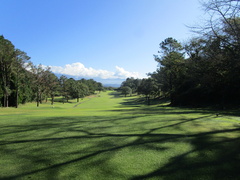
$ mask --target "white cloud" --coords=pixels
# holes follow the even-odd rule
[[[135,72],[131,72],[127,71],[123,68],[116,66],[115,69],[116,67],[116,71],[115,76],[120,77],[118,78],[123,77],[120,79],[125,79],[129,77],[140,78],[140,77],[139,73]]]
[[[52,72],[59,74],[69,75],[77,77],[90,78],[112,79],[125,79],[129,77],[140,78],[140,77],[139,73],[135,72],[131,72],[127,71],[123,68],[116,66],[115,68],[115,72],[99,69],[94,69],[90,67],[89,68],[85,67],[82,63],[78,62],[75,63],[69,64],[68,64],[63,67],[61,66],[48,66],[50,67]]]

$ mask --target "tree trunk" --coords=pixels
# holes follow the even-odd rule
[[[62,96],[62,102],[64,105],[64,96]]]
[[[39,92],[37,92],[37,107],[39,107]]]
[[[4,100],[3,107],[7,107],[6,106],[7,103],[5,102],[7,101],[6,98],[7,100],[6,95],[4,92]]]
[[[8,107],[8,93],[6,96],[6,106],[4,107]]]
[[[17,72],[16,77],[16,83],[15,81],[16,85],[16,108],[18,108],[18,104],[19,98],[18,96],[19,94],[18,90],[19,92],[19,66],[17,66],[17,69],[16,74]]]
[[[146,95],[147,105],[150,105],[150,96]]]
[[[17,86],[16,95],[16,108],[18,108],[18,100],[19,102],[18,93],[18,88]]]
[[[40,93],[39,96],[39,101],[41,105],[42,103],[42,93]]]
[[[9,95],[8,88],[9,87],[5,86],[4,91],[5,91],[4,94],[4,107],[8,107],[8,99]]]
[[[54,95],[50,95],[52,96],[51,99],[52,97],[51,101],[51,105],[55,104],[54,103]]]
[[[4,107],[8,107],[8,95],[6,82],[4,80]]]

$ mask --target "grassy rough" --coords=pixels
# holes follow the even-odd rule
[[[75,100],[68,103],[55,103],[54,108],[48,103],[41,104],[38,109],[35,104],[29,104],[22,106],[18,109],[12,108],[0,109],[0,179],[105,179],[180,179],[240,179],[240,118],[235,115],[222,114],[217,117],[214,111],[174,108],[159,104],[147,106],[136,97],[122,97],[114,92],[106,92],[94,97],[83,99],[79,105]]]

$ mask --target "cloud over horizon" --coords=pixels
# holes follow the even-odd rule
[[[91,67],[88,68],[83,65],[83,64],[79,62],[75,62],[77,63],[67,64],[63,67],[61,66],[48,66],[50,67],[52,72],[54,73],[68,75],[77,77],[90,78],[112,79],[125,79],[129,77],[140,78],[141,78],[140,74],[137,72],[131,72],[127,71],[123,68],[118,66],[115,66],[115,72],[99,69],[95,69]]]

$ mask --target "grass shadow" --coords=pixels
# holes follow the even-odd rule
[[[91,115],[42,117],[27,121],[19,118],[17,123],[6,125],[0,127],[0,166],[1,170],[0,179],[91,179],[95,178],[104,179],[220,179],[239,179],[240,157],[240,128],[238,124],[233,124],[223,127],[217,127],[219,124],[205,124],[207,119],[215,118],[215,115],[208,111],[174,108],[157,105],[150,106],[144,105],[142,99],[130,98],[126,98],[122,104],[120,104],[118,109],[112,110],[111,116],[106,115],[96,116]],[[112,97],[120,98],[118,93],[113,93]]]
[[[234,179],[236,180],[240,178],[240,174],[239,170],[240,166],[240,153],[238,150],[240,147],[240,139],[239,135],[240,131],[240,128],[234,128],[234,129],[215,131],[207,133],[202,133],[196,134],[189,136],[189,140],[194,149],[180,154],[171,158],[168,163],[161,167],[149,173],[131,178],[132,180],[143,179],[182,179]],[[220,134],[224,136],[225,133],[231,133],[236,133],[239,137],[231,138],[224,137],[218,138],[214,137]]]
[[[113,96],[110,98],[123,98],[124,96],[124,95],[117,91],[111,91],[113,92],[109,92],[108,95]]]
[[[29,178],[34,179],[40,176],[47,179],[51,178],[55,179],[65,177],[80,178],[81,176],[75,168],[75,165],[82,168],[82,172],[88,172],[91,168],[96,169],[96,174],[91,174],[92,177],[100,172],[108,179],[122,179],[123,176],[127,179],[190,179],[224,179],[238,179],[240,176],[239,172],[240,164],[240,154],[239,150],[240,146],[240,127],[230,129],[191,134],[184,134],[184,132],[172,133],[164,133],[159,130],[172,128],[175,129],[180,125],[204,118],[204,116],[197,119],[191,119],[184,121],[180,121],[174,124],[162,125],[154,128],[150,128],[146,131],[138,131],[128,130],[124,132],[123,130],[116,131],[115,127],[119,128],[129,121],[135,121],[132,117],[123,118],[117,117],[93,117],[77,118],[71,117],[51,118],[41,119],[41,122],[27,125],[16,125],[1,127],[1,136],[9,137],[9,140],[0,140],[0,151],[3,157],[13,156],[18,162],[22,163],[20,171],[10,174],[2,176],[2,179],[8,179]],[[131,152],[131,156],[135,156],[137,152],[143,153],[154,152],[158,154],[166,153],[176,148],[174,146],[164,146],[168,143],[174,143],[177,147],[179,142],[186,142],[192,146],[191,150],[182,152],[180,151],[174,156],[169,158],[166,164],[157,165],[154,170],[145,174],[138,175],[134,175],[134,170],[128,177],[124,171],[119,171],[118,168],[124,161],[122,160],[114,165],[110,163],[118,156],[121,151],[127,150]],[[236,136],[232,138],[224,136],[230,132]],[[135,123],[127,125],[132,128],[136,127]],[[124,158],[130,158],[128,154],[124,154]],[[142,122],[139,127],[144,126],[146,122]],[[34,136],[34,132],[39,132],[39,134]],[[133,161],[128,163],[136,165]],[[62,176],[62,170],[66,175]]]

